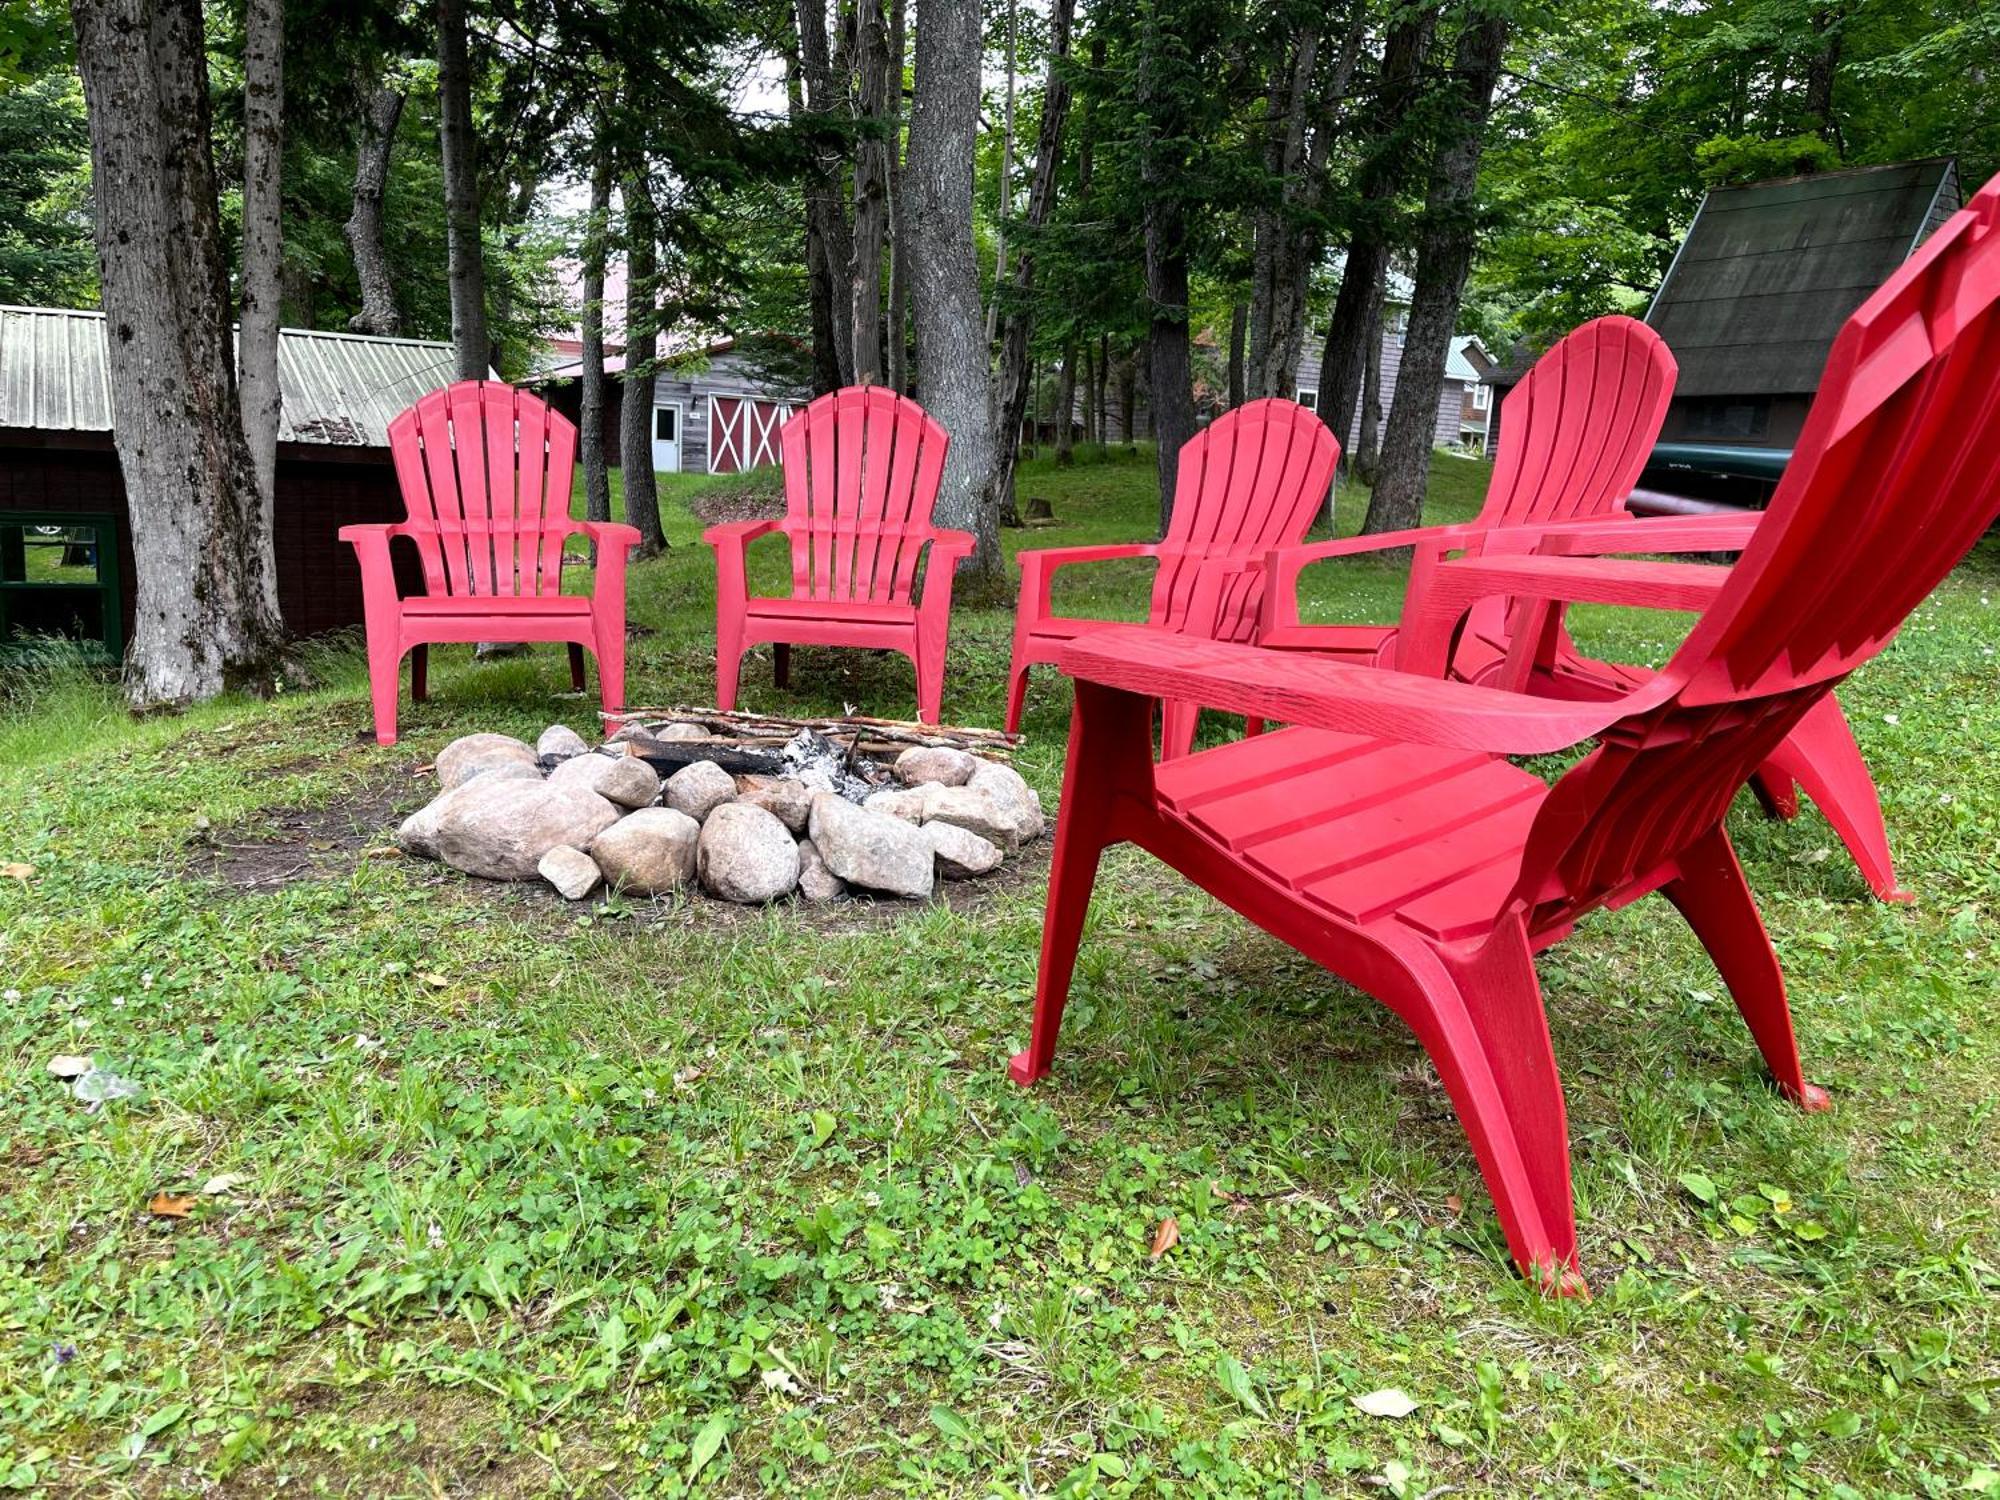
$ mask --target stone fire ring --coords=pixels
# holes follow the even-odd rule
[[[731,771],[718,761],[745,762],[721,747],[714,758],[696,758],[710,732],[700,724],[669,722],[628,727],[609,744],[594,748],[565,725],[551,725],[532,746],[510,736],[479,732],[453,741],[435,760],[439,795],[404,821],[395,838],[401,850],[489,880],[545,881],[568,900],[581,901],[603,886],[642,896],[697,891],[732,903],[761,904],[796,896],[811,903],[838,900],[856,891],[921,901],[933,896],[939,881],[974,878],[991,872],[1045,829],[1038,795],[1011,766],[954,747],[915,745],[888,759],[862,758],[808,727],[760,757],[770,771]],[[681,749],[648,758],[647,745]],[[679,766],[663,777],[653,761]]]

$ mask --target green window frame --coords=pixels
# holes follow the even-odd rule
[[[123,659],[124,635],[117,522],[112,515],[101,513],[0,511],[0,652],[20,646],[24,634],[47,634],[53,630],[77,634],[86,644],[98,645],[113,662]],[[45,577],[41,561],[42,549],[86,549],[95,575],[89,580]],[[73,596],[79,608],[72,614],[64,610],[64,596]]]

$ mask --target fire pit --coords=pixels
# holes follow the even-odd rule
[[[396,840],[404,851],[490,880],[545,880],[568,900],[583,900],[605,884],[637,896],[693,891],[744,904],[793,897],[821,903],[859,892],[910,899],[930,898],[939,882],[988,874],[1045,829],[1038,796],[1006,761],[1014,740],[996,732],[855,718],[796,720],[697,710],[636,710],[611,740],[595,748],[566,726],[552,724],[533,745],[498,733],[466,735],[445,748],[435,763],[440,795],[401,824]]]

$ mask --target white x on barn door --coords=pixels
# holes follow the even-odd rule
[[[709,399],[708,470],[719,475],[779,462],[779,429],[792,413],[787,404],[748,397],[710,395]]]

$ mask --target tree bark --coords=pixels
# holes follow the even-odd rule
[[[848,270],[854,384],[879,384],[883,378],[882,297],[882,259],[888,232],[889,121],[888,104],[890,45],[879,0],[861,0],[856,64],[865,132],[856,143],[854,170],[852,259]]]
[[[1457,42],[1453,62],[1454,112],[1439,142],[1418,239],[1416,283],[1395,394],[1385,435],[1381,475],[1372,492],[1363,532],[1374,534],[1419,526],[1449,345],[1475,247],[1477,179],[1492,99],[1501,68],[1509,24],[1504,13],[1474,12]]]
[[[1393,205],[1410,173],[1412,152],[1401,138],[1418,89],[1424,59],[1435,31],[1439,8],[1432,6],[1408,14],[1392,26],[1386,38],[1374,118],[1376,125],[1368,156],[1359,173],[1360,197],[1321,365],[1318,414],[1338,436],[1350,433],[1365,376],[1364,363],[1370,331],[1367,309],[1376,281],[1387,272]]]
[[[1366,348],[1363,388],[1355,445],[1354,469],[1362,483],[1371,487],[1376,483],[1380,473],[1381,385],[1385,335],[1383,316],[1385,290],[1384,279],[1378,276],[1365,318],[1369,332]]]
[[[1096,385],[1094,345],[1086,343],[1081,348],[1079,356],[1082,360],[1080,417],[1081,437],[1085,445],[1094,445],[1098,441],[1095,419],[1095,399]],[[1077,346],[1072,344],[1070,349],[1075,350]]]
[[[284,0],[247,0],[244,23],[244,160],[241,283],[237,353],[239,400],[243,430],[261,513],[260,541],[266,555],[252,571],[253,582],[269,591],[266,603],[274,618],[278,613],[274,535],[276,453],[282,405],[278,358],[283,270],[282,191],[284,83]]]
[[[258,499],[233,371],[227,276],[217,204],[202,12],[199,0],[77,0],[72,9],[91,140],[95,220],[117,449],[129,506],[137,596],[125,667],[126,696],[136,710],[183,705],[237,687],[268,690],[282,667],[283,626],[275,608],[268,527]]]
[[[804,263],[807,275],[808,305],[811,334],[811,383],[814,396],[831,393],[842,385],[835,311],[835,293],[821,231],[821,217],[812,198],[815,168],[810,169],[805,189],[806,201],[803,230]],[[798,56],[794,55],[788,60],[787,83],[789,117],[795,126],[807,115]]]
[[[902,174],[903,151],[904,79],[907,37],[905,0],[891,0],[890,14],[889,127],[888,138],[889,268],[886,377],[890,387],[900,393],[908,390],[908,339],[909,295],[905,245]]]
[[[1245,375],[1247,327],[1249,307],[1239,300],[1232,306],[1230,339],[1227,370],[1228,400],[1231,410],[1245,403]]]
[[[491,349],[486,312],[477,149],[471,113],[471,84],[465,0],[437,0],[440,130],[447,228],[448,274],[455,365],[458,379],[485,379],[491,367]]]
[[[1139,351],[1136,347],[1126,353],[1120,363],[1118,383],[1123,445],[1129,453],[1136,448],[1136,396],[1137,364]]]
[[[1073,337],[1065,343],[1058,378],[1055,410],[1056,438],[1055,461],[1060,468],[1074,465],[1074,409],[1076,400],[1078,347]]]
[[[1195,434],[1189,318],[1190,274],[1187,214],[1179,179],[1185,164],[1179,144],[1162,136],[1161,122],[1173,120],[1180,111],[1176,102],[1161,95],[1162,52],[1176,44],[1163,33],[1164,21],[1152,14],[1141,23],[1136,92],[1140,115],[1138,149],[1146,293],[1149,306],[1148,361],[1149,410],[1155,437],[1161,535],[1170,524],[1177,482],[1179,450]]]
[[[1002,154],[998,198],[999,206],[994,228],[995,246],[994,296],[988,307],[985,333],[989,346],[996,337],[1002,291],[1007,278],[1008,258],[1007,226],[1013,212],[1013,184],[1016,126],[1016,90],[1018,22],[1018,0],[1007,0]],[[1003,445],[1008,442],[1008,429],[1003,425],[1000,430]]]
[[[657,261],[657,220],[649,182],[636,171],[624,181],[627,269],[624,366],[620,426],[621,467],[626,522],[639,529],[641,540],[638,556],[649,557],[666,550],[652,452],[653,397],[658,340],[656,299]]]
[[[818,256],[809,267],[813,297],[824,298],[826,322],[832,345],[830,365],[837,373],[832,388],[854,383],[853,323],[848,300],[840,291],[848,285],[853,256],[852,232],[842,200],[840,154],[831,145],[821,144],[806,180],[806,204],[810,226],[808,252],[817,244]],[[824,0],[798,0],[795,13],[806,114],[819,117],[823,127],[833,120],[843,101],[828,43]],[[815,327],[821,316],[815,308]]]
[[[978,273],[972,230],[973,167],[979,108],[981,37],[979,8],[956,0],[917,0],[915,94],[905,175],[916,347],[919,353],[918,390],[923,403],[952,436],[936,510],[939,525],[972,531],[978,544],[967,569],[990,586],[1002,582],[1005,570],[999,547],[997,509],[990,503],[995,441]]]
[[[1029,401],[1030,340],[1033,319],[1032,298],[1035,269],[1031,235],[1048,221],[1055,199],[1072,86],[1063,68],[1068,58],[1076,0],[1055,0],[1052,16],[1051,47],[1034,168],[1025,221],[1030,240],[1016,255],[994,390],[996,444],[986,503],[994,507],[1004,525],[1015,522],[1015,475],[1019,460],[1018,438]],[[1000,299],[1000,285],[996,283],[995,306]]]
[[[604,438],[604,422],[607,392],[605,365],[604,307],[606,256],[613,164],[604,111],[600,110],[594,124],[588,218],[583,247],[580,402],[580,443],[588,520],[610,521],[610,489]]]
[[[353,259],[362,298],[361,310],[349,319],[350,331],[385,336],[397,335],[402,327],[384,237],[384,200],[394,145],[406,99],[405,91],[385,83],[374,91],[367,106],[357,157],[350,216],[344,228]]]

